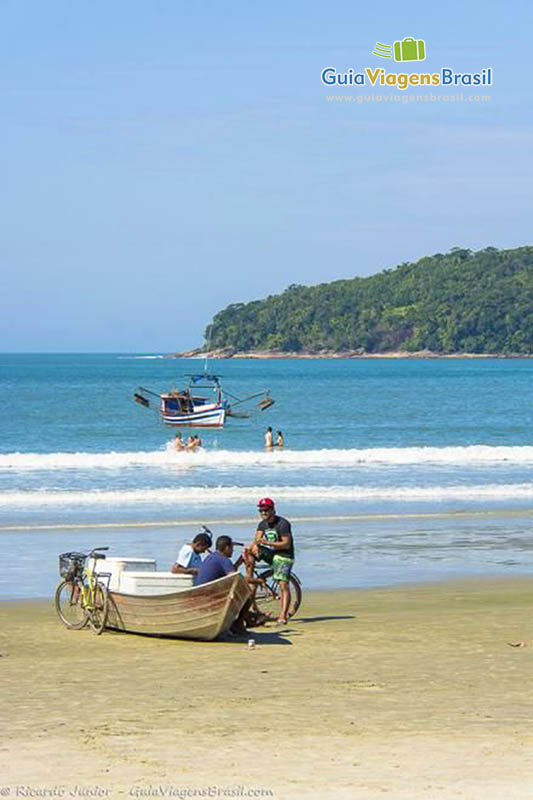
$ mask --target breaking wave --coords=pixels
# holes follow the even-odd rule
[[[5,491],[0,496],[0,508],[29,508],[59,506],[133,506],[156,504],[160,507],[167,505],[177,507],[185,503],[200,503],[204,505],[235,503],[255,504],[258,497],[265,493],[265,488],[260,486],[241,487],[237,486],[196,486],[190,487],[120,490],[60,491],[48,490],[26,491]],[[297,502],[302,501],[320,502],[382,500],[399,502],[406,501],[429,501],[433,502],[459,500],[470,501],[498,501],[503,499],[516,500],[533,500],[533,483],[517,484],[488,484],[473,486],[460,485],[442,486],[365,487],[355,486],[323,486],[319,485],[270,487],[268,491],[276,500]]]
[[[362,465],[412,465],[431,464],[469,466],[480,466],[504,463],[508,465],[533,464],[533,446],[501,446],[477,445],[458,447],[426,447],[347,449],[287,450],[270,452],[215,450],[200,450],[196,452],[175,452],[170,442],[165,449],[154,451],[116,452],[95,452],[16,453],[0,454],[0,470],[121,469],[131,467],[181,468],[200,467],[218,468],[239,467],[262,467],[303,468],[354,467]]]
[[[117,356],[118,359],[145,360],[162,359],[166,357],[162,355],[128,355],[126,356]]]

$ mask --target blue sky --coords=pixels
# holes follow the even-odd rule
[[[448,5],[382,2],[366,10],[355,2],[193,2],[165,1],[18,2],[6,0],[0,4],[0,88],[2,96],[2,305],[0,351],[75,351],[167,352],[202,344],[204,328],[215,312],[230,303],[276,294],[292,283],[308,284],[362,275],[453,247],[512,247],[531,243],[531,139],[530,34],[533,14],[525,2],[453,2]],[[381,66],[400,72],[399,65],[371,56],[375,41],[389,43],[406,36],[426,39],[427,59],[422,69],[433,72],[447,65],[462,73],[492,66],[495,80],[485,104],[327,102],[329,94],[379,94],[376,88],[327,89],[319,80],[326,65],[342,70]]]

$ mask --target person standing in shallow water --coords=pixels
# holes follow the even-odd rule
[[[278,430],[277,433],[276,446],[280,448],[284,448],[284,438],[281,430]]]
[[[272,429],[269,425],[265,434],[265,447],[267,450],[271,450],[273,446],[273,438]]]

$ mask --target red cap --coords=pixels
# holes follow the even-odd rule
[[[274,508],[274,503],[272,499],[267,497],[263,498],[261,498],[258,503],[258,508]]]

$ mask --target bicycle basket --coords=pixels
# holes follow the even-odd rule
[[[84,564],[86,559],[86,555],[78,552],[68,552],[59,555],[59,572],[61,577],[70,582],[77,575],[81,575]]]

